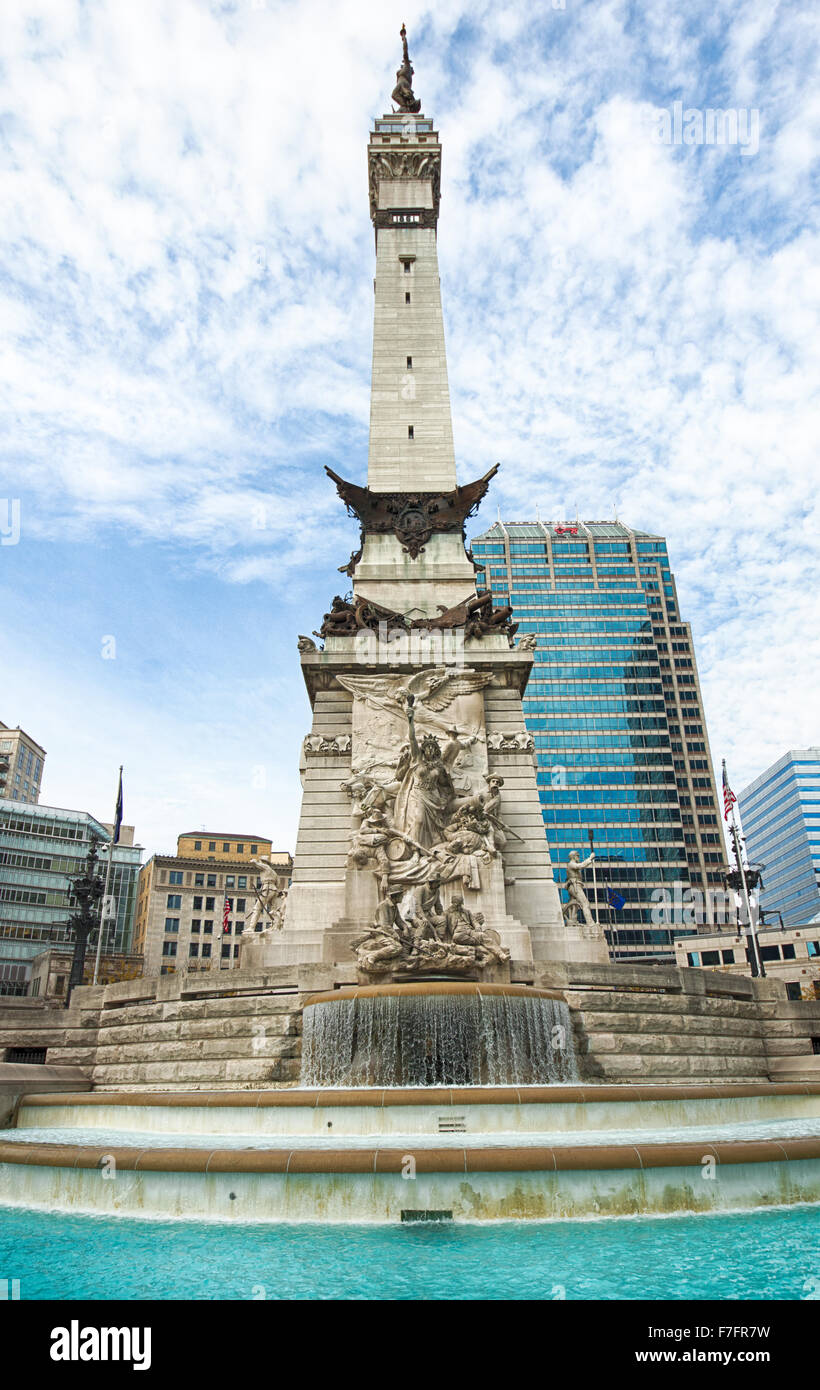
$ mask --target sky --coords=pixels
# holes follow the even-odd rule
[[[473,530],[504,520],[618,520],[667,537],[683,617],[692,623],[713,758],[726,758],[737,789],[788,748],[818,743],[818,518],[820,11],[811,3],[574,0],[522,3],[337,0],[18,0],[2,9],[0,107],[0,720],[25,729],[48,751],[41,801],[112,818],[118,764],[124,764],[125,817],[148,852],[173,852],[178,833],[206,827],[294,847],[300,795],[298,751],[311,719],[295,639],[319,626],[358,536],[323,468],[366,480],[374,258],[365,150],[373,118],[388,110],[406,20],[418,95],[444,143],[439,251],[457,460],[462,482],[502,465]],[[738,113],[736,143],[699,144],[696,117],[710,107]],[[665,143],[678,102],[692,138]]]

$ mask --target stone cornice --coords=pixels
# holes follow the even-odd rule
[[[516,646],[511,648],[505,635],[499,634],[493,636],[467,640],[464,645],[465,664],[472,669],[492,671],[495,677],[493,684],[514,688],[523,694],[533,666],[534,656],[532,649]],[[335,679],[336,674],[362,674],[364,669],[357,655],[356,637],[329,637],[324,650],[301,651],[301,667],[312,705],[318,690],[335,689],[344,694]],[[367,670],[369,674],[392,674],[405,671],[409,674],[420,669],[418,659],[374,664],[368,661]]]
[[[437,220],[440,202],[441,148],[437,143],[412,147],[370,145],[368,151],[368,174],[371,217],[375,225],[379,211],[379,183],[386,180],[428,180],[431,186],[433,218]]]

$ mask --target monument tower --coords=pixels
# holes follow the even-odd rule
[[[351,581],[348,596],[337,595],[314,637],[300,636],[301,663],[314,715],[302,754],[303,802],[284,927],[243,943],[243,964],[330,963],[357,967],[363,976],[400,979],[434,975],[501,976],[534,960],[608,959],[602,932],[561,909],[542,821],[531,735],[525,727],[521,699],[533,664],[532,638],[516,641],[509,608],[493,609],[489,595],[476,593],[476,566],[465,544],[465,521],[484,497],[496,467],[463,486],[457,482],[445,349],[436,238],[440,202],[442,150],[438,135],[414,95],[406,32],[402,27],[403,59],[392,96],[396,110],[375,121],[368,148],[369,205],[377,244],[368,481],[363,487],[327,470],[360,530],[360,544],[341,570]]]

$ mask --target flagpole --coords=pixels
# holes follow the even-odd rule
[[[226,888],[224,896],[222,926],[222,933],[220,943],[220,953],[219,968],[222,969],[222,949],[225,943],[226,929],[230,915],[233,909],[233,902],[228,898]],[[228,969],[232,968],[232,958],[229,953],[229,962]],[[232,946],[232,940],[229,940],[229,952]]]
[[[104,915],[108,901],[115,838],[118,834],[117,819],[119,805],[120,791],[118,790],[117,804],[115,808],[115,813],[109,850],[99,928],[93,980],[93,984],[97,985],[100,963],[103,932]],[[120,764],[119,772],[120,776],[119,786],[121,789],[121,781],[123,768]]]
[[[733,797],[731,804],[730,821],[736,860],[740,876],[743,896],[748,922],[748,931],[751,942],[753,955],[757,970],[758,977],[765,978],[765,970],[760,952],[755,923],[752,914],[745,869],[742,854],[739,834],[736,817],[736,798]],[[723,763],[724,786],[728,785],[726,777],[726,766],[724,758]]]
[[[596,865],[594,855],[594,835],[591,829],[588,832],[588,836],[592,861],[593,888],[595,907],[595,919],[596,927],[600,926],[599,919],[597,889]]]

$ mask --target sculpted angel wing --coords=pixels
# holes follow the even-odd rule
[[[407,680],[406,689],[414,695],[421,703],[428,704],[430,697],[447,679],[447,668],[441,665],[436,667],[426,669],[415,673]]]
[[[467,669],[446,674],[445,678],[434,687],[425,702],[427,708],[435,712],[439,712],[447,708],[458,695],[472,693],[485,687],[493,677],[491,672],[478,672]]]
[[[368,703],[374,703],[381,707],[386,703],[397,703],[399,689],[403,678],[399,675],[375,675],[368,676],[338,675],[337,679],[340,685],[356,697]]]

